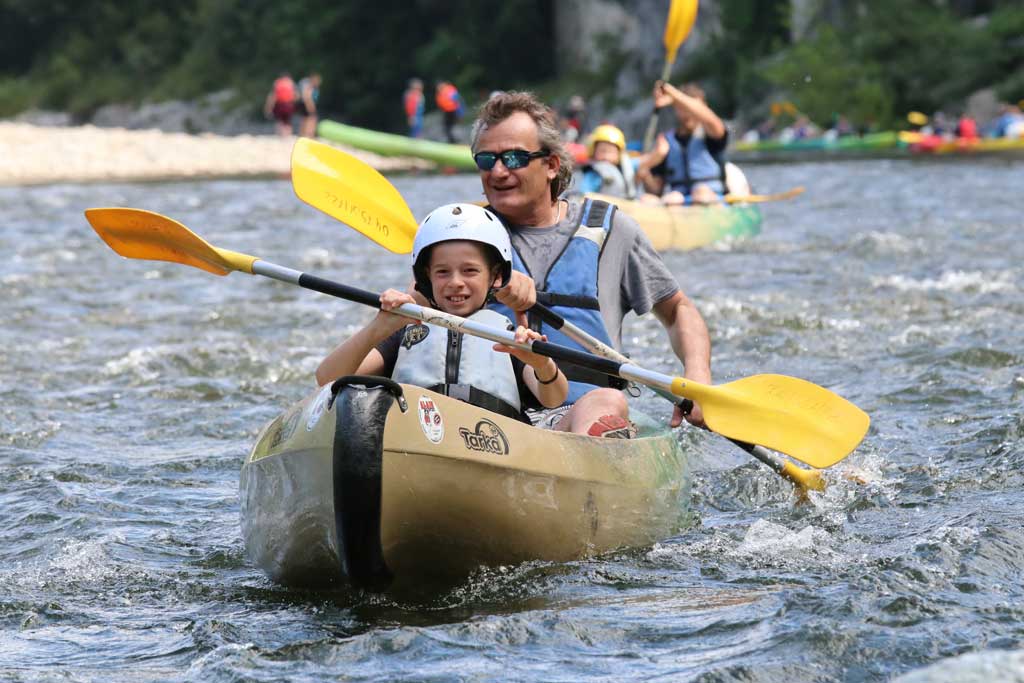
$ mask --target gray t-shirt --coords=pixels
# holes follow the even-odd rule
[[[674,295],[679,289],[677,282],[636,221],[621,211],[616,211],[608,238],[601,253],[598,283],[598,297],[606,328],[615,347],[621,351],[621,331],[623,318],[631,310],[638,315],[646,314],[658,303]],[[582,208],[581,201],[570,201],[566,216],[554,226],[536,228],[511,225],[511,240],[540,291],[544,289],[544,280],[554,261],[562,252],[567,242],[575,232]]]

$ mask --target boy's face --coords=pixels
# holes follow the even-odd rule
[[[432,248],[428,270],[435,301],[441,310],[465,318],[483,308],[489,289],[499,283],[500,276],[492,271],[483,246],[475,242],[463,240],[453,240],[438,244]]]

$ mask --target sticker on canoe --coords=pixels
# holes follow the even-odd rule
[[[426,396],[421,395],[417,403],[418,407],[419,423],[422,430],[427,439],[433,443],[438,444],[443,440],[444,434],[444,421],[437,405],[433,399]]]
[[[459,428],[459,433],[462,437],[466,447],[470,450],[478,451],[500,455],[505,455],[509,453],[509,443],[507,438],[499,427],[488,419],[483,419],[478,422],[472,432],[465,427]]]
[[[298,409],[294,409],[286,415],[278,420],[280,420],[278,429],[271,438],[270,445],[271,450],[275,448],[292,436],[299,422],[300,412]]]
[[[310,414],[307,420],[306,427],[306,431],[312,431],[325,412],[330,400],[332,392],[331,385],[327,384],[323,388],[312,403],[310,410]]]

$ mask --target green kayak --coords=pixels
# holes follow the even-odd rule
[[[421,158],[442,166],[464,171],[476,171],[469,146],[444,143],[381,132],[347,125],[328,120],[324,120],[318,124],[317,134],[324,139],[385,156],[401,156]]]
[[[776,140],[769,140],[757,142],[738,142],[730,150],[730,158],[736,161],[760,161],[828,157],[826,158],[889,156],[901,154],[898,148],[898,133],[894,131],[885,131],[862,136],[820,137],[783,142]]]

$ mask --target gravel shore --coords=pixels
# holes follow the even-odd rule
[[[65,182],[99,182],[288,175],[291,151],[296,138],[251,135],[227,136],[168,133],[157,130],[130,130],[115,128],[100,128],[90,125],[74,127],[44,127],[20,123],[0,122],[0,185],[32,185]],[[382,172],[396,172],[434,169],[433,163],[417,159],[380,156],[336,145]]]

